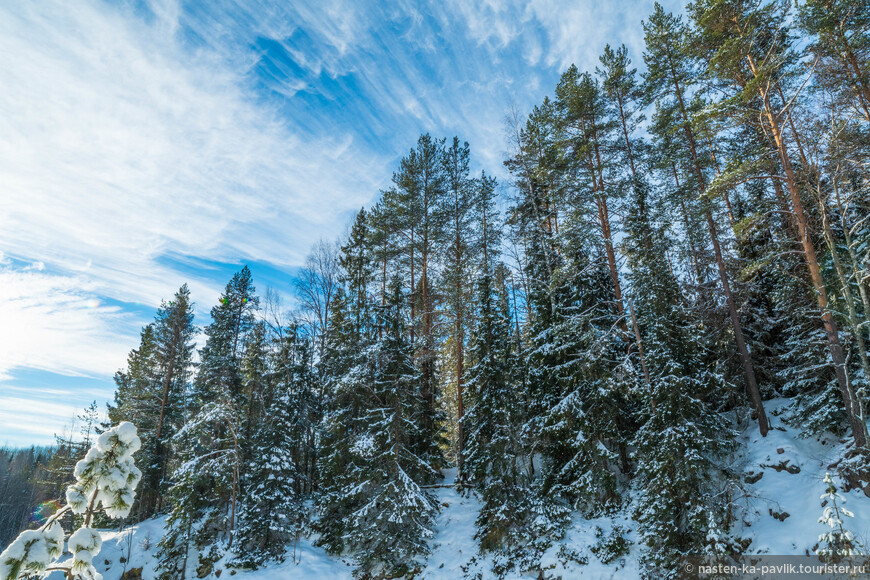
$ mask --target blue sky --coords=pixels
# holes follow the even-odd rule
[[[560,72],[572,63],[592,71],[605,44],[625,43],[639,66],[642,49],[641,19],[652,11],[652,2],[574,0],[390,2],[351,0],[291,1],[37,1],[0,3],[0,183],[0,445],[48,444],[86,403],[111,399],[114,375],[162,298],[168,298],[185,281],[190,285],[201,326],[231,273],[250,263],[259,291],[270,286],[290,300],[292,276],[315,240],[343,235],[354,212],[375,199],[403,155],[422,132],[469,140],[476,169],[503,176],[502,161],[509,146],[504,119],[512,107],[523,114],[552,91]],[[670,10],[680,10],[679,2],[662,2]]]

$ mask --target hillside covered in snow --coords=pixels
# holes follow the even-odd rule
[[[834,471],[848,448],[839,438],[827,433],[817,438],[797,438],[798,430],[782,421],[789,417],[788,401],[774,400],[765,404],[773,423],[771,433],[764,439],[750,425],[740,436],[741,449],[733,458],[733,468],[743,474],[743,484],[734,489],[738,522],[733,537],[747,542],[746,553],[780,555],[814,554],[819,546],[819,536],[830,529],[820,522],[825,473]],[[593,580],[642,577],[641,547],[631,513],[634,505],[610,515],[587,519],[575,513],[563,539],[542,557],[542,571],[545,578],[580,578]],[[461,491],[447,486],[435,490],[439,507],[435,534],[430,543],[432,551],[421,568],[412,577],[430,580],[454,580],[464,578],[492,578],[492,558],[478,550],[475,523],[481,504],[474,491]],[[157,579],[155,555],[165,522],[163,517],[118,530],[102,530],[104,544],[96,563],[105,580],[129,578]],[[269,564],[256,571],[228,568],[221,575],[235,574],[241,580],[297,580],[353,579],[356,565],[353,556],[333,556],[315,545],[316,537],[301,537],[286,553],[282,564]],[[854,518],[842,518],[861,546],[870,544],[870,497],[857,488],[847,492],[839,490]],[[509,573],[506,578],[517,579],[538,577],[538,573]],[[447,482],[455,476],[455,470],[445,472]],[[189,578],[197,577],[192,563]],[[216,565],[216,571],[231,557]]]

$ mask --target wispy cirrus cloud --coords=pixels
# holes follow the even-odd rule
[[[83,276],[60,276],[49,274],[37,268],[27,267],[14,270],[0,264],[0,318],[3,322],[4,331],[0,333],[0,380],[9,378],[9,373],[17,367],[65,373],[71,375],[86,375],[96,372],[110,375],[115,371],[128,350],[124,343],[130,340],[132,318],[117,306],[103,304],[93,296],[92,285]]]
[[[246,93],[246,70],[217,51],[186,53],[180,39],[167,33],[174,27],[150,25],[96,3],[7,5],[0,21],[0,52],[6,56],[0,79],[10,89],[1,94],[0,174],[4,176],[4,195],[0,204],[3,229],[16,234],[3,242],[7,254],[45,260],[75,271],[90,260],[94,269],[148,273],[147,261],[168,250],[210,257],[243,258],[254,250],[263,258],[282,264],[298,261],[313,233],[371,195],[381,165],[364,149],[351,147],[351,132],[303,137],[292,130],[292,122]],[[335,169],[349,166],[366,170],[345,175]]]
[[[234,264],[256,258],[287,267],[301,262],[312,240],[340,229],[349,212],[369,200],[385,170],[386,160],[355,144],[355,136],[348,131],[308,135],[294,129],[294,122],[248,89],[255,55],[232,58],[217,44],[192,49],[180,30],[181,13],[167,3],[158,18],[141,18],[132,9],[98,2],[66,3],[11,3],[0,7],[0,95],[0,250],[12,258],[0,269],[0,375],[7,379],[0,387],[0,396],[23,383],[12,379],[14,369],[37,369],[68,375],[111,377],[137,342],[138,328],[148,319],[126,309],[137,302],[154,307],[187,280],[203,312],[215,301],[223,281],[160,259],[169,253]],[[24,271],[24,262],[48,265],[44,272]]]

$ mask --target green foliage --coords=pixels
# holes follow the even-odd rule
[[[600,527],[596,528],[596,543],[589,549],[605,564],[609,564],[628,554],[631,546],[632,542],[625,537],[628,534],[629,530],[622,526],[617,525],[612,528],[606,536],[604,532]]]
[[[440,475],[435,466],[417,451],[428,449],[437,434],[419,420],[420,409],[425,405],[421,372],[413,364],[411,348],[404,331],[402,307],[403,297],[398,280],[391,283],[391,294],[385,306],[379,308],[382,337],[369,346],[340,384],[339,401],[351,400],[360,406],[352,410],[345,408],[327,416],[323,472],[333,477],[324,481],[324,489],[320,499],[322,543],[333,552],[349,549],[356,555],[361,573],[398,573],[417,562],[419,557],[428,553],[427,541],[433,534],[434,514],[438,508],[432,497],[419,486],[434,482]]]
[[[186,283],[178,291],[170,302],[162,302],[152,323],[143,328],[139,348],[129,353],[127,370],[116,373],[115,382],[117,387],[114,404],[109,405],[108,414],[110,422],[115,423],[125,420],[135,422],[139,427],[143,445],[139,459],[144,474],[142,486],[134,512],[137,520],[151,517],[162,509],[167,488],[166,480],[175,460],[171,445],[172,438],[182,426],[187,413],[187,395],[192,374],[195,328],[193,324],[193,306]]]

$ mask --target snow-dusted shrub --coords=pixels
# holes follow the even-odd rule
[[[629,530],[622,526],[616,525],[607,534],[601,527],[596,528],[596,542],[590,549],[599,559],[603,564],[609,564],[628,554],[632,543],[627,537]]]
[[[101,506],[110,518],[122,518],[127,516],[132,506],[134,491],[142,475],[140,470],[135,466],[132,454],[139,450],[141,443],[137,435],[135,426],[128,422],[122,422],[117,426],[101,434],[94,445],[87,453],[84,459],[77,463],[75,469],[76,483],[68,487],[66,494],[68,505],[74,513],[82,514]]]
[[[101,509],[111,518],[122,518],[129,514],[133,501],[135,489],[141,478],[141,473],[134,463],[132,456],[141,446],[135,426],[128,422],[124,422],[103,433],[75,468],[76,483],[69,486],[66,492],[67,505],[57,511],[40,529],[23,531],[0,555],[0,580],[13,580],[46,572],[59,571],[66,573],[68,578],[79,580],[101,580],[102,576],[95,569],[92,562],[101,549],[102,540],[99,533],[90,527],[95,513]],[[61,561],[65,535],[60,519],[69,512],[84,515],[84,524],[69,537],[68,550],[73,557]]]

